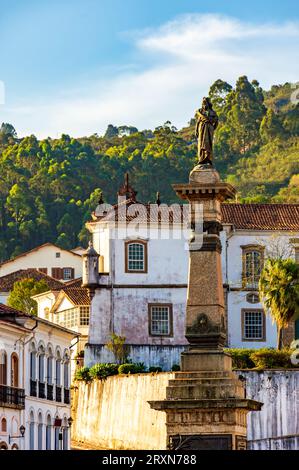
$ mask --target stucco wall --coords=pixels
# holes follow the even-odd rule
[[[86,442],[95,448],[118,449],[165,449],[166,435],[164,412],[152,411],[146,401],[165,398],[165,389],[169,379],[173,378],[174,373],[161,373],[111,377],[104,381],[95,381],[89,385],[78,383],[76,388],[73,392],[73,415],[72,436],[74,440]],[[246,389],[248,397],[261,401],[264,405],[261,412],[251,412],[248,416],[248,444],[250,449],[299,449],[299,371],[291,371],[236,372],[246,377]]]
[[[248,397],[260,401],[264,403],[261,412],[253,412],[248,415],[248,437],[251,449],[264,449],[279,448],[286,449],[290,446],[294,449],[299,449],[299,371],[291,370],[287,371],[240,372],[246,377],[246,389]]]
[[[47,272],[51,277],[51,271],[53,267],[57,267],[61,268],[66,267],[70,267],[74,268],[74,277],[76,278],[82,276],[82,258],[78,255],[51,245],[46,245],[27,253],[8,262],[4,263],[0,266],[0,277],[21,269],[34,268],[38,269],[41,268],[47,268]],[[56,253],[60,253],[60,257],[56,259]]]
[[[77,441],[86,441],[95,448],[110,449],[164,449],[166,440],[165,414],[151,409],[146,401],[156,399],[164,399],[168,381],[175,374],[165,373],[157,374],[144,374],[128,376],[113,376],[104,381],[95,381],[89,385],[82,383],[77,384],[78,388],[73,390],[72,403],[73,416],[74,420],[72,426],[72,438]]]

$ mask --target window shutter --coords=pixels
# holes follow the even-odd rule
[[[73,280],[75,276],[74,275],[74,268],[71,268],[71,277]]]
[[[56,268],[52,268],[52,276],[53,278],[58,280],[62,278],[62,269],[60,268],[54,267]]]
[[[39,271],[45,274],[47,274],[47,268],[38,268]]]

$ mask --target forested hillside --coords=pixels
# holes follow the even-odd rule
[[[179,131],[168,122],[152,131],[148,130],[139,131],[134,127],[126,125],[119,127],[109,125],[104,136],[93,135],[88,137],[74,138],[63,134],[60,139],[47,139],[39,141],[34,135],[19,139],[12,124],[2,124],[0,131],[0,261],[27,250],[46,241],[50,241],[68,249],[87,242],[83,223],[90,218],[90,213],[96,206],[102,190],[106,202],[115,203],[116,193],[123,180],[125,171],[129,171],[131,180],[138,193],[138,199],[143,202],[154,201],[156,192],[160,192],[162,202],[177,202],[170,183],[186,181],[190,170],[196,162],[197,149],[194,134],[194,119],[191,118],[189,125]],[[270,91],[262,90],[257,81],[248,82],[247,77],[240,77],[235,86],[219,80],[211,86],[209,95],[219,116],[219,125],[215,137],[215,163],[222,177],[236,186],[238,190],[238,202],[299,202],[299,105],[289,99],[294,90],[290,84],[272,87]]]

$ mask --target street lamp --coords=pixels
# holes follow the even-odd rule
[[[26,430],[24,425],[21,425],[19,429],[20,435],[18,436],[13,436],[9,435],[9,445],[11,442],[11,440],[15,439],[22,438],[24,437],[25,431]]]
[[[67,421],[68,421],[68,426],[71,427],[73,420],[74,419],[70,416]]]

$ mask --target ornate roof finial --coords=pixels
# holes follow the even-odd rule
[[[156,204],[159,206],[161,204],[160,193],[161,192],[157,192],[156,195]]]
[[[125,174],[125,178],[123,186],[119,189],[118,194],[120,196],[126,196],[127,199],[130,199],[135,202],[136,200],[137,191],[135,191],[129,183],[129,174],[127,171]]]

